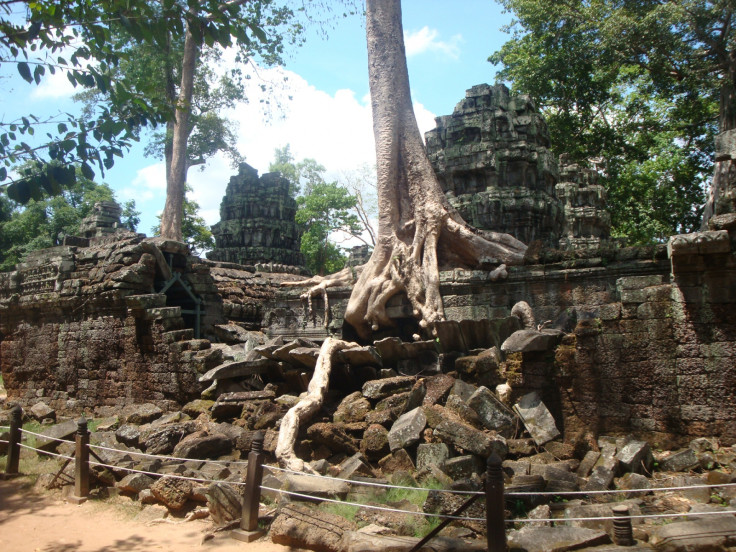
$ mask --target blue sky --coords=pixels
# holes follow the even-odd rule
[[[363,20],[359,15],[337,20],[324,39],[316,29],[309,29],[306,45],[287,55],[286,68],[258,69],[249,104],[234,106],[228,115],[239,124],[239,147],[247,162],[263,173],[273,158],[274,149],[289,143],[296,159],[310,157],[325,165],[331,178],[338,178],[361,165],[374,163],[373,139],[368,95],[367,62]],[[424,132],[434,127],[434,116],[449,114],[472,85],[494,81],[495,71],[486,58],[509,37],[499,29],[511,19],[496,2],[488,0],[404,0],[403,11],[405,37],[412,95],[420,128]],[[165,185],[163,162],[143,156],[143,144],[138,144],[106,174],[104,180],[113,187],[119,200],[135,199],[142,216],[139,231],[149,233],[164,205]],[[74,91],[62,74],[47,80],[37,87],[26,84],[6,66],[0,68],[0,88],[5,96],[0,106],[0,120],[8,121],[29,113],[75,112],[79,107],[70,99]],[[219,205],[230,177],[235,171],[224,158],[216,157],[202,171],[195,167],[189,171],[188,181],[194,190],[193,197],[201,205],[201,213],[209,224],[219,221]],[[283,110],[265,118],[260,106],[257,78],[284,84],[287,88],[281,91]]]

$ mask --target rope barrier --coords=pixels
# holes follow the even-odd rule
[[[47,435],[42,434],[33,432],[29,430],[23,429],[21,427],[20,432],[24,433],[42,438],[50,441],[70,443],[74,444],[75,441],[58,438],[51,437]]]
[[[549,522],[587,521],[606,521],[610,520],[632,518],[632,519],[653,518],[688,517],[694,517],[706,515],[717,515],[736,514],[736,510],[730,510],[728,511],[694,512],[667,514],[646,514],[622,516],[576,517],[578,518],[554,518],[536,519],[528,518],[505,520],[509,523]]]
[[[0,440],[0,444],[1,443],[9,444],[9,441],[5,440]]]
[[[165,460],[188,461],[198,461],[208,463],[231,465],[247,465],[247,462],[237,461],[227,461],[207,460],[192,458],[182,458],[170,456],[159,455],[155,455],[142,452],[119,449],[97,445],[89,444],[90,448],[95,449],[109,451],[124,454],[130,454],[136,456],[151,458],[157,458]]]
[[[9,430],[10,428],[10,426],[8,426],[0,425],[0,430]]]
[[[308,476],[349,483],[350,484],[388,488],[401,489],[416,491],[421,491],[456,494],[467,495],[484,495],[484,492],[474,491],[468,491],[445,489],[436,489],[395,485],[356,480],[352,480],[323,475],[304,472],[300,472],[279,467],[264,465],[263,468],[265,469],[298,475]]]
[[[213,482],[223,482],[229,484],[241,486],[246,484],[242,482],[234,482],[222,480],[216,480],[201,478],[186,477],[174,474],[163,474],[119,466],[112,465],[99,462],[89,461],[90,466],[100,466],[116,470],[120,470],[135,473],[139,473],[152,476],[161,477],[170,477],[176,479],[186,480],[198,482],[212,483]]]
[[[613,494],[639,492],[643,493],[652,492],[683,490],[706,488],[710,488],[731,487],[736,486],[736,483],[726,483],[722,484],[717,484],[697,485],[673,487],[650,488],[646,489],[622,489],[579,491],[562,491],[558,492],[552,491],[529,491],[505,493],[505,496],[511,497],[522,496],[565,496],[574,495],[578,496],[582,495]]]
[[[39,454],[57,457],[69,460],[75,459],[72,457],[56,453],[41,450],[19,442],[19,447],[34,451]]]
[[[384,511],[429,517],[436,517],[448,519],[467,521],[481,521],[486,522],[485,518],[474,518],[454,516],[445,515],[396,509],[361,503],[350,502],[304,494],[291,491],[276,489],[262,485],[260,488],[266,490],[309,499],[340,504],[360,507]]]

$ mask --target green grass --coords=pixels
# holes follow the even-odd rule
[[[399,504],[406,501],[416,506],[421,510],[427,498],[429,491],[404,488],[380,488],[376,487],[363,494],[354,495],[350,498],[350,502],[370,504],[403,509]],[[400,530],[400,534],[410,534],[416,537],[422,537],[438,526],[442,522],[441,518],[410,514],[405,514],[405,519]],[[338,515],[351,521],[355,521],[355,517],[360,507],[352,505],[340,503],[324,502],[318,507],[323,511]],[[444,488],[437,480],[428,480],[420,486],[426,489],[440,489]],[[395,485],[405,487],[416,487],[416,483],[410,479],[393,481]],[[358,522],[358,526],[367,524]]]

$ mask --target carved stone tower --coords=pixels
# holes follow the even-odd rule
[[[207,254],[208,259],[242,264],[273,263],[292,266],[303,266],[304,262],[300,249],[300,234],[294,219],[297,205],[295,199],[289,195],[289,181],[276,173],[267,173],[259,178],[258,171],[245,163],[240,165],[238,174],[231,178],[220,206],[220,221],[211,228],[216,242],[215,248]]]
[[[456,106],[452,115],[436,117],[436,128],[426,134],[427,149],[430,159],[451,204],[456,207],[467,222],[476,228],[509,233],[526,243],[539,239],[547,246],[556,247],[562,234],[564,209],[554,193],[557,179],[557,162],[551,151],[546,123],[527,95],[510,96],[508,88],[502,85],[490,86],[485,84],[474,86],[466,91],[466,97]]]

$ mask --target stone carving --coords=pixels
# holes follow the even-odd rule
[[[563,235],[559,242],[559,249],[591,249],[599,247],[602,241],[610,237],[611,218],[605,206],[607,197],[605,188],[597,183],[598,174],[595,169],[585,168],[577,164],[568,163],[567,158],[563,155],[559,159],[560,173],[560,181],[555,187],[557,198],[562,202],[564,211],[564,222]]]
[[[289,182],[277,173],[266,173],[259,178],[257,170],[244,163],[240,167],[237,175],[231,177],[220,207],[220,221],[211,227],[217,246],[206,255],[211,260],[243,264],[272,263],[293,266],[302,266],[304,262],[300,250],[300,233],[294,220],[296,209],[296,200],[289,195]]]
[[[450,202],[470,224],[480,229],[507,232],[526,243],[539,240],[546,246],[565,250],[597,248],[610,234],[610,216],[605,208],[606,196],[604,187],[597,184],[597,172],[560,159],[559,166],[550,149],[550,140],[544,119],[526,94],[511,96],[506,86],[482,84],[466,90],[466,98],[456,106],[452,115],[435,118],[437,127],[426,134],[427,150],[434,169]]]
[[[430,160],[442,186],[452,205],[457,208],[468,223],[478,228],[509,233],[526,244],[539,239],[549,246],[556,246],[563,228],[563,209],[554,192],[557,179],[557,163],[549,148],[550,144],[546,124],[527,95],[510,96],[508,88],[503,85],[490,86],[483,83],[467,90],[465,99],[458,103],[452,115],[436,117],[436,128],[426,134],[427,149]]]
[[[122,229],[120,226],[120,216],[122,212],[121,208],[116,202],[110,201],[102,201],[95,203],[93,213],[84,219],[80,226],[80,233],[87,238],[101,237],[115,233]]]

